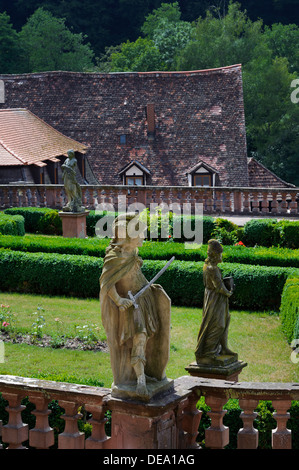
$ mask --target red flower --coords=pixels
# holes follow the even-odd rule
[[[237,245],[244,246],[245,247],[244,243],[241,241],[239,241],[239,242],[235,244],[235,246],[239,246]]]

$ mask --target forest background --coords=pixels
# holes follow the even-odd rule
[[[299,187],[299,4],[298,0],[245,0],[238,3],[226,0],[180,0],[176,2],[155,0],[69,0],[0,0],[0,74],[10,74],[60,70],[88,72],[107,72],[196,70],[242,63],[248,156],[254,157],[283,179]]]

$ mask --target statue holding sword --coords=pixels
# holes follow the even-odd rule
[[[141,222],[136,214],[125,213],[117,217],[114,222],[114,235],[107,249],[100,281],[100,300],[102,320],[107,336],[113,374],[112,395],[123,397],[127,396],[147,400],[158,391],[166,389],[170,386],[170,381],[166,378],[165,371],[169,356],[170,326],[170,299],[160,285],[154,283],[161,276],[174,259],[173,257],[149,283],[141,271],[142,260],[138,254],[138,248],[143,244],[143,232],[140,226]],[[139,232],[135,230],[130,236],[130,223],[139,226]]]

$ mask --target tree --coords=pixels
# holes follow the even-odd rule
[[[239,4],[230,2],[227,14],[222,17],[222,12],[218,9],[214,9],[215,12],[207,11],[205,18],[200,17],[197,22],[192,39],[182,51],[178,60],[178,69],[185,70],[200,69],[218,67],[239,63],[246,64],[254,57],[263,53],[262,49],[267,50],[262,34],[262,21],[260,20],[253,22],[249,19],[246,12],[241,12]]]
[[[298,72],[299,68],[299,27],[294,24],[284,25],[280,23],[276,23],[270,27],[266,25],[264,35],[272,54],[273,58],[278,57],[287,57],[289,64],[289,68],[291,72]]]
[[[123,71],[121,72],[134,71],[140,71],[163,70],[165,69],[165,64],[163,64],[159,50],[150,39],[140,37],[134,42],[128,41],[122,44],[117,48],[111,48],[108,52],[107,60],[102,62],[102,67],[100,63],[100,70],[102,70],[113,72]]]
[[[171,22],[166,19],[159,21],[159,26],[153,31],[153,41],[157,48],[159,49],[162,61],[166,64],[168,70],[176,70],[177,57],[184,48],[190,41],[192,36],[193,28],[190,23],[182,21],[176,22]]]
[[[106,54],[102,59],[100,65],[100,70],[107,71],[139,71],[162,70],[176,70],[176,56],[185,46],[190,40],[192,34],[193,28],[190,23],[180,20],[181,13],[178,2],[171,4],[162,3],[161,7],[155,10],[147,16],[141,29],[146,38],[139,37],[135,42],[128,42],[121,44],[119,48],[111,48],[107,49]]]
[[[85,37],[81,34],[73,34],[65,25],[65,20],[60,18],[56,18],[49,12],[40,7],[28,20],[19,34],[23,47],[27,55],[27,64],[28,72],[34,72],[54,70],[81,71],[93,69],[93,60],[94,54],[89,44],[84,44]]]
[[[153,10],[153,12],[146,16],[145,20],[141,28],[141,32],[147,37],[153,39],[154,34],[156,30],[160,28],[160,22],[178,23],[181,17],[181,13],[180,8],[178,2],[171,3],[173,4],[162,3],[158,9]]]
[[[5,74],[18,73],[23,71],[23,60],[21,47],[17,32],[14,29],[10,22],[10,17],[5,13],[0,13],[0,73]]]
[[[290,95],[292,90],[290,86],[296,75],[289,72],[289,63],[285,57],[277,57],[274,59],[270,58],[267,62],[257,59],[249,64],[244,71],[244,78],[245,110],[248,150],[249,155],[256,157],[268,168],[285,180],[299,185],[299,179],[297,170],[299,157],[299,109],[298,104],[292,103]]]

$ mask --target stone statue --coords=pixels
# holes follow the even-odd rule
[[[138,305],[132,299],[148,282],[141,270],[142,260],[138,255],[138,248],[143,244],[143,235],[130,235],[129,227],[131,222],[140,227],[141,222],[136,214],[125,213],[118,216],[113,223],[113,237],[106,251],[102,273],[100,279],[100,301],[102,320],[107,336],[113,375],[112,396],[136,398],[147,401],[154,395],[160,391],[169,389],[172,382],[166,378],[165,371],[169,356],[170,336],[170,299],[160,285],[154,284],[147,288],[138,299]]]
[[[67,195],[68,201],[66,206],[61,210],[64,212],[84,212],[85,208],[82,205],[82,193],[81,188],[76,178],[77,161],[73,150],[69,150],[67,159],[65,161],[61,166],[65,190]]]
[[[220,243],[216,240],[211,239],[208,243],[208,255],[205,261],[203,271],[204,287],[205,285],[202,323],[198,335],[197,345],[195,355],[197,364],[212,364],[217,362],[222,357],[232,357],[237,361],[237,354],[231,351],[228,347],[228,331],[230,319],[228,298],[233,294],[233,283],[232,278],[227,278],[229,288],[225,286],[226,279],[222,279],[221,272],[217,265],[222,261],[222,255],[223,249]]]

